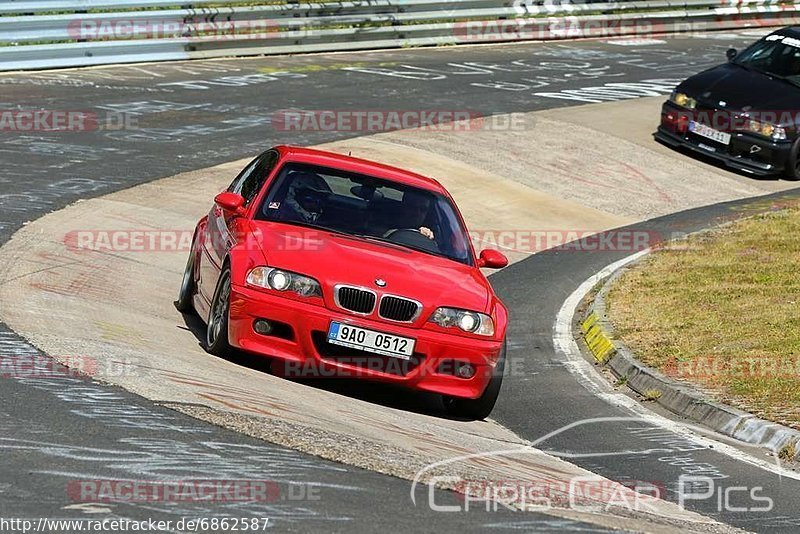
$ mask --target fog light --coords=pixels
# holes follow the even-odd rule
[[[456,376],[466,379],[471,378],[475,375],[475,368],[471,364],[467,363],[463,363],[458,366],[456,370]]]
[[[265,320],[260,319],[255,321],[254,325],[254,329],[258,334],[265,335],[270,335],[273,330],[272,324]]]

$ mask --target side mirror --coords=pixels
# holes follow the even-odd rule
[[[738,51],[734,48],[728,48],[726,52],[726,56],[729,61],[731,61],[738,55]]]
[[[480,252],[478,263],[478,267],[482,268],[499,269],[508,266],[508,260],[506,256],[497,250],[487,249]]]
[[[214,202],[223,209],[223,210],[232,214],[240,215],[244,213],[243,207],[245,203],[245,199],[241,195],[226,191],[219,194],[215,197]]]

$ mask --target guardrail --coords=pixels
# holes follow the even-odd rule
[[[746,27],[786,25],[800,23],[800,0],[653,0],[615,1],[590,0],[556,3],[552,1],[432,0],[361,0],[318,2],[287,2],[244,6],[242,1],[198,0],[10,0],[0,3],[0,71],[201,58],[455,44],[593,37],[637,36]]]

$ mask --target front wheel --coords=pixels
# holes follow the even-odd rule
[[[183,313],[194,313],[193,297],[196,290],[195,271],[195,256],[196,258],[193,241],[183,276],[177,300],[174,303],[177,310]]]
[[[481,396],[475,399],[468,399],[446,396],[443,399],[446,412],[452,416],[474,420],[482,420],[489,416],[495,406],[502,384],[505,366],[506,352],[506,344],[504,341],[501,352],[489,383]]]
[[[800,180],[800,138],[793,145],[785,168],[784,175],[787,180],[794,181]]]
[[[223,357],[227,356],[231,350],[228,335],[229,316],[231,285],[231,274],[229,266],[225,266],[220,275],[212,301],[212,304],[207,324],[206,343],[205,350],[212,354]]]

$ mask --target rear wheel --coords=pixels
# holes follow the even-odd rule
[[[503,346],[492,376],[488,385],[481,396],[475,399],[468,399],[446,396],[443,399],[445,408],[448,414],[461,418],[475,420],[482,420],[489,416],[495,406],[502,384],[505,366],[506,350],[506,345],[504,341]]]
[[[229,266],[226,265],[220,275],[214,295],[207,325],[206,342],[206,350],[210,353],[219,356],[226,356],[230,353],[231,349],[229,342],[228,333],[231,283],[231,275]]]

